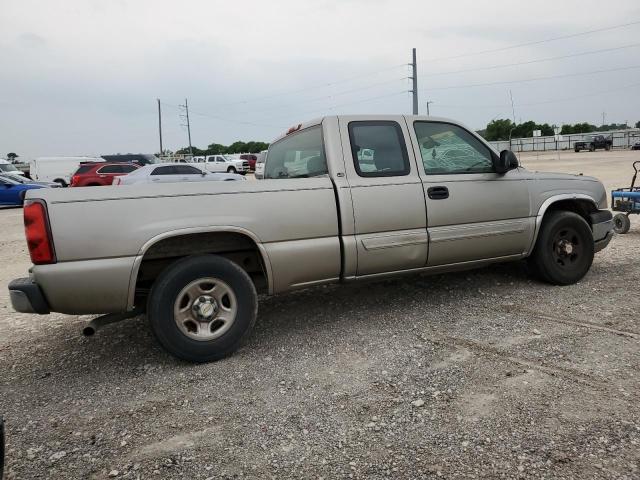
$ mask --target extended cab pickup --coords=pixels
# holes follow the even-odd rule
[[[212,182],[106,187],[98,189],[40,190],[29,192],[24,212],[27,239],[33,264],[29,278],[15,280],[8,286],[13,306],[18,312],[83,314],[104,313],[108,322],[145,311],[157,339],[169,352],[181,358],[197,362],[221,359],[236,350],[255,322],[257,314],[257,292],[276,294],[314,285],[382,278],[400,273],[438,273],[527,258],[535,275],[552,284],[566,285],[579,281],[589,270],[595,253],[611,240],[613,226],[603,185],[595,178],[557,173],[533,173],[521,167],[512,151],[495,152],[481,137],[454,121],[429,117],[391,115],[383,116],[330,116],[297,126],[270,144],[262,181]]]
[[[578,152],[582,150],[588,150],[592,152],[598,149],[604,149],[608,151],[612,148],[612,141],[611,137],[600,135],[590,135],[585,137],[584,141],[576,141],[574,145],[574,151]]]

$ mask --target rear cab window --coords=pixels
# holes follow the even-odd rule
[[[327,165],[323,145],[322,131],[321,126],[317,125],[289,134],[269,147],[267,160],[265,164],[264,179],[306,178],[324,175],[328,173]]]

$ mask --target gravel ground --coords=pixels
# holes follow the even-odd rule
[[[325,287],[274,298],[261,298],[258,324],[247,345],[230,359],[207,365],[189,365],[167,356],[155,342],[141,317],[110,326],[89,339],[79,333],[88,318],[54,314],[44,317],[17,314],[9,307],[6,290],[0,289],[0,409],[8,423],[7,478],[13,478],[184,478],[197,479],[242,478],[640,478],[640,353],[640,301],[637,296],[640,273],[640,220],[636,216],[630,234],[615,237],[608,249],[597,255],[591,273],[577,285],[561,288],[530,281],[522,264],[501,265],[476,271],[434,276],[417,276],[369,284]],[[21,227],[21,210],[0,210],[0,285],[25,274],[29,265]],[[630,155],[610,162],[608,170],[596,161],[592,169],[604,169],[605,182],[629,183]],[[532,157],[522,159],[527,166],[568,170],[595,157],[568,155],[563,163]]]

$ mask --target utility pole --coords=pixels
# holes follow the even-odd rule
[[[186,98],[185,99],[185,104],[179,106],[185,110],[185,116],[181,116],[186,119],[186,125],[182,125],[187,127],[189,146],[189,155],[193,155],[190,130],[190,124],[188,106],[188,102]]]
[[[430,116],[430,112],[429,105],[434,103],[434,101],[428,101],[426,102],[427,112],[427,116]]]
[[[163,154],[162,130],[161,109],[161,103],[159,98],[157,99],[158,111],[158,118],[159,136],[160,156],[164,155]]]
[[[605,124],[606,112],[602,112],[602,126],[606,125]]]
[[[411,90],[413,97],[413,114],[418,116],[418,101],[417,78],[417,67],[416,52],[416,48],[412,48],[412,63],[410,64],[412,67],[412,76],[410,77],[412,80],[412,90]]]

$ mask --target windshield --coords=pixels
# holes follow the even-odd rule
[[[227,161],[231,161],[235,160],[234,158],[229,155],[222,155],[223,158]]]
[[[10,164],[0,164],[0,171],[5,172],[18,172],[19,170],[14,166]]]
[[[1,174],[2,178],[11,180],[15,182],[24,184],[25,183],[29,183],[29,180],[21,176],[22,175],[17,175],[9,173]]]

